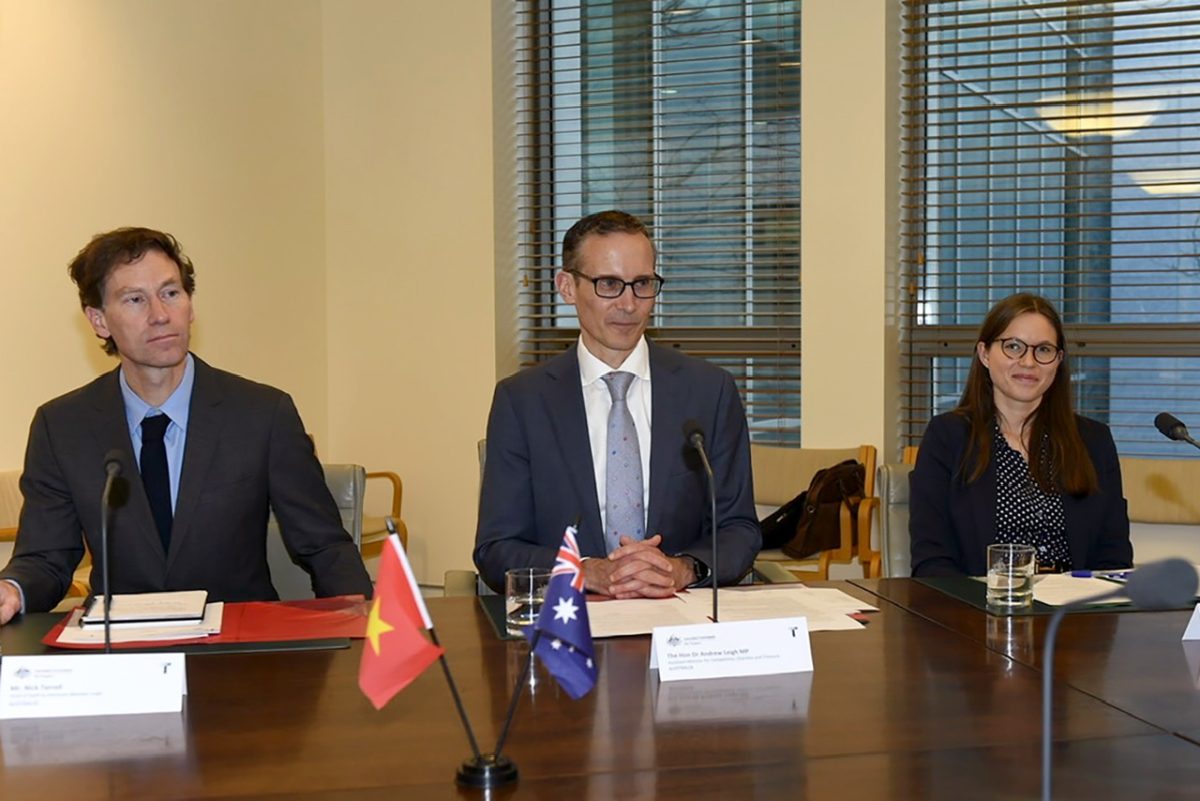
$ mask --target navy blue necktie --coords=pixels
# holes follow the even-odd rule
[[[171,421],[166,414],[145,417],[141,423],[142,435],[142,444],[140,460],[140,472],[153,517],[162,542],[164,553],[168,551],[170,541],[173,518],[169,472],[164,437],[165,432]]]

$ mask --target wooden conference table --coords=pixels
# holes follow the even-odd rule
[[[1040,658],[1044,618],[996,618],[910,579],[833,584],[881,608],[863,631],[813,633],[814,673],[764,679],[658,684],[647,669],[649,637],[598,641],[600,680],[595,692],[575,703],[538,668],[519,708],[507,751],[520,767],[521,780],[491,797],[530,799],[890,799],[1037,798],[1040,786]],[[0,721],[0,799],[120,799],[428,799],[484,797],[482,792],[455,787],[452,776],[469,749],[440,670],[430,669],[380,713],[373,710],[356,686],[361,641],[347,649],[299,652],[189,655],[186,715],[45,721]],[[1200,794],[1200,695],[1181,637],[1188,612],[1072,614],[1061,629],[1055,722],[1057,799],[1191,799]],[[491,747],[528,651],[522,642],[498,640],[475,598],[431,600],[430,609],[484,750]],[[49,616],[35,616],[0,630],[3,654],[30,650],[31,634],[49,628]]]

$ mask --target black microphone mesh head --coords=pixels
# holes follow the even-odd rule
[[[1169,609],[1189,606],[1195,599],[1198,581],[1196,569],[1186,560],[1179,558],[1170,558],[1139,567],[1130,574],[1124,589],[1134,606],[1143,609]]]
[[[122,468],[122,451],[119,449],[112,449],[105,454],[104,461],[104,468],[106,472],[110,471],[115,475],[119,475]]]
[[[1161,412],[1155,418],[1154,422],[1157,429],[1166,437],[1173,440],[1186,440],[1188,433],[1186,426],[1172,414],[1165,412]]]
[[[684,422],[683,431],[685,438],[688,442],[695,444],[704,442],[704,432],[697,420],[689,419]]]

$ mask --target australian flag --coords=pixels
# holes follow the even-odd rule
[[[594,652],[584,593],[581,557],[576,538],[577,528],[573,526],[566,529],[548,585],[542,609],[533,627],[526,635],[532,642],[536,636],[534,652],[566,692],[576,700],[590,692],[597,680]]]

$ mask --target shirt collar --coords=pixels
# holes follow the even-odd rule
[[[170,417],[171,422],[186,431],[190,407],[190,402],[195,374],[193,356],[188,352],[185,361],[185,371],[180,383],[164,403],[158,407],[152,407],[137,395],[128,384],[123,369],[118,371],[120,388],[124,402],[128,425],[132,429],[138,427],[149,412],[156,409]]]
[[[644,336],[640,338],[639,342],[619,367],[613,368],[592,354],[585,345],[581,336],[578,345],[577,350],[582,386],[588,386],[601,379],[605,375],[615,370],[633,373],[639,380],[650,381],[650,374],[647,342]]]

